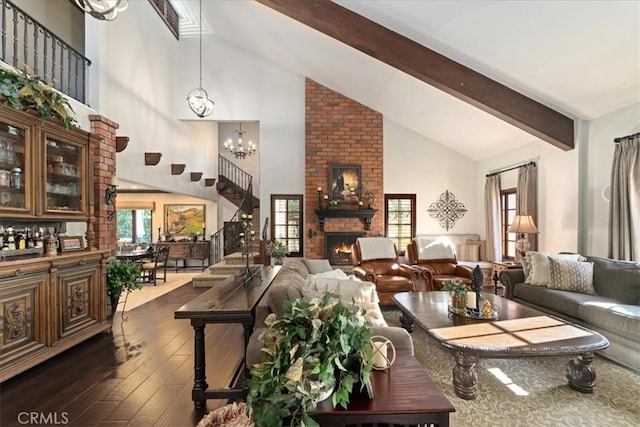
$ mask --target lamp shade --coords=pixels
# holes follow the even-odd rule
[[[508,232],[512,233],[516,233],[535,234],[539,232],[535,224],[531,215],[516,215],[510,227],[509,226]]]

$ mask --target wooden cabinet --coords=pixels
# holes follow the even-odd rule
[[[0,263],[0,382],[5,380],[109,328],[106,313],[106,294],[105,290],[106,262],[109,252],[96,250],[71,254]]]
[[[88,220],[90,216],[90,206],[92,202],[93,180],[93,151],[97,136],[78,129],[67,129],[59,123],[50,120],[43,123],[40,117],[8,107],[0,107],[0,214],[15,218],[63,220]]]

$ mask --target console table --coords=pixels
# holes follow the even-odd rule
[[[184,305],[174,312],[174,319],[189,319],[194,330],[194,386],[192,390],[192,398],[196,408],[204,408],[206,404],[206,399],[240,399],[245,397],[244,382],[244,360],[237,366],[231,381],[230,388],[217,390],[209,389],[206,381],[205,346],[205,326],[210,323],[238,323],[244,326],[244,337],[245,351],[255,323],[255,308],[265,293],[281,267],[274,267],[254,267],[249,277],[238,278],[231,276],[215,287],[211,289]]]
[[[179,261],[182,261],[182,267],[186,269],[187,267],[186,260],[200,260],[202,272],[204,271],[205,265],[205,259],[209,264],[210,260],[210,241],[198,241],[194,242],[162,242],[157,244],[169,246],[169,260],[173,261],[175,265],[175,270],[177,273],[179,266]]]

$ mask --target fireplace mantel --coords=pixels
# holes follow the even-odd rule
[[[320,231],[324,231],[324,222],[326,218],[359,218],[364,220],[365,228],[367,231],[371,229],[372,218],[377,211],[377,209],[348,209],[338,208],[318,209],[314,209],[319,219]]]

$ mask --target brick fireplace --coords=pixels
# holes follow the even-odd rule
[[[344,265],[352,265],[351,249],[351,245],[354,244],[358,237],[363,237],[367,234],[364,232],[327,232],[325,235],[325,256],[331,265],[341,266]]]

